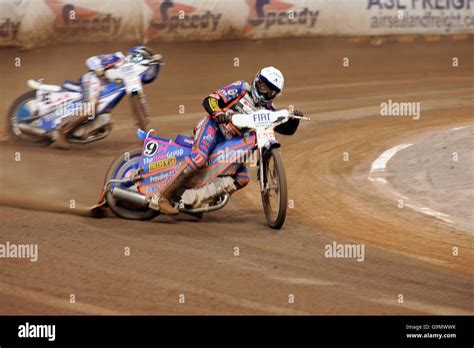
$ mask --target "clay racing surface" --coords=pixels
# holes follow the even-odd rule
[[[87,216],[87,207],[95,203],[107,169],[113,158],[130,145],[138,144],[128,102],[124,99],[113,115],[115,127],[109,139],[67,151],[0,142],[0,242],[39,244],[38,260],[0,258],[0,314],[416,314],[474,314],[472,214],[467,224],[450,223],[409,208],[398,208],[397,199],[385,193],[383,185],[367,180],[371,165],[381,153],[421,134],[448,134],[449,154],[457,150],[463,154],[454,165],[468,176],[460,185],[444,185],[443,206],[472,212],[472,148],[463,136],[450,138],[450,129],[472,124],[474,74],[472,41],[448,41],[425,43],[388,43],[378,47],[333,39],[292,40],[151,45],[167,60],[160,77],[145,89],[153,116],[152,125],[161,136],[173,136],[179,132],[188,132],[203,115],[201,100],[220,86],[238,79],[251,80],[258,68],[272,64],[285,73],[286,89],[277,104],[282,108],[292,103],[311,117],[292,137],[280,136],[292,205],[284,228],[278,232],[266,227],[253,167],[251,185],[234,195],[228,206],[197,221],[193,217],[159,218],[149,222],[126,221],[112,216],[97,220]],[[0,49],[1,102],[0,113],[5,120],[8,107],[17,96],[27,91],[27,78],[43,78],[47,84],[76,78],[85,71],[84,59],[92,55],[126,49],[127,44],[90,44],[37,49],[24,52],[13,49]],[[433,152],[426,143],[398,152],[387,165],[393,185],[411,189],[403,183],[419,181],[424,190],[411,190],[410,199],[421,199],[428,208],[437,195],[425,191],[436,190],[419,175],[420,165],[408,160],[422,157],[430,162],[430,174],[439,183],[448,183],[452,161],[441,165],[449,169],[434,172],[433,161],[451,161],[451,157],[439,158],[440,142]],[[380,117],[380,103],[389,101],[421,102],[421,117]],[[362,258],[325,258],[326,244],[363,244],[365,252]],[[14,57],[22,57],[22,67],[14,67]],[[349,67],[342,67],[342,57],[349,57]],[[459,67],[452,67],[452,57],[459,57]],[[180,104],[185,106],[186,115],[178,114]],[[239,57],[240,67],[234,67],[234,57]],[[185,294],[185,303],[179,303],[179,294]],[[234,247],[239,247],[240,256],[234,256]],[[289,294],[294,294],[294,303],[289,303]],[[406,150],[422,152],[404,155]],[[77,303],[68,301],[73,293]],[[14,161],[19,151],[22,161]],[[123,256],[128,246],[131,256]]]

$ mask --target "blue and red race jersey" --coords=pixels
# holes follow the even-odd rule
[[[247,93],[251,93],[251,87],[247,82],[243,80],[239,80],[223,87],[211,94],[204,100],[203,105],[207,112],[211,115],[213,115],[217,112],[230,108],[235,104]],[[276,109],[271,102],[262,106],[268,109],[274,111]]]
[[[206,97],[203,102],[203,105],[205,109],[212,118],[218,113],[226,109],[230,109],[247,93],[251,93],[251,88],[249,84],[243,80],[239,80],[223,87]],[[279,133],[291,135],[295,132],[299,124],[299,120],[293,119],[285,123],[276,127],[275,130]],[[232,124],[226,123],[218,126],[226,138],[233,133],[236,134],[241,134]],[[262,106],[262,107],[275,112],[276,108],[272,102],[270,102]]]
[[[233,102],[234,100],[239,99],[248,92],[250,92],[250,86],[245,81],[241,80],[232,83],[219,89],[216,93],[223,101],[226,106]],[[210,97],[215,97],[215,95],[211,94]]]
[[[118,52],[115,53],[96,56],[91,57],[86,60],[86,64],[89,69],[93,71],[95,71],[99,69],[107,69],[114,66],[119,63],[125,58],[123,54],[124,53]]]

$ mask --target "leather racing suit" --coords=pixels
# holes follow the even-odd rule
[[[186,180],[199,170],[204,167],[211,153],[218,144],[241,134],[241,133],[229,120],[223,121],[222,116],[226,110],[241,112],[239,103],[245,95],[250,93],[251,87],[247,82],[241,80],[230,84],[220,89],[206,97],[203,102],[204,108],[208,114],[194,128],[194,142],[191,154],[182,162],[170,179],[168,184],[164,190],[153,198],[150,204],[164,211],[166,210],[166,214],[177,214],[178,210],[170,204],[173,200],[182,195],[185,189]],[[248,168],[243,164],[234,176],[235,184],[235,190],[242,188],[249,183],[249,179]],[[276,127],[275,131],[281,134],[290,135],[295,133],[299,125],[299,119],[290,119],[286,122]],[[272,102],[260,106],[272,111],[277,110]],[[158,197],[163,195],[165,199]]]

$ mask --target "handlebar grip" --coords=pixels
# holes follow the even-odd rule
[[[291,115],[292,118],[304,120],[309,120],[307,121],[311,120],[311,118],[303,116],[301,116]]]

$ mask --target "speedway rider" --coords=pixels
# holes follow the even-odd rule
[[[105,75],[106,70],[117,68],[126,61],[139,61],[147,59],[151,59],[155,56],[153,50],[145,46],[135,46],[128,51],[125,55],[121,52],[90,57],[86,61],[86,65],[90,71],[80,77],[79,83],[82,90],[83,97],[82,102],[90,105],[84,110],[92,110],[92,113],[76,115],[63,119],[58,127],[54,130],[52,135],[56,146],[60,148],[69,148],[69,144],[66,138],[67,134],[96,113],[100,94],[104,86],[109,82]],[[64,86],[72,85],[73,88],[78,85],[67,81]]]
[[[239,102],[247,93],[256,107],[275,111],[276,109],[273,103],[274,98],[283,90],[284,78],[281,71],[271,66],[262,69],[257,73],[251,86],[243,80],[235,82],[220,89],[204,99],[203,105],[208,115],[197,124],[194,129],[195,136],[192,151],[185,161],[180,162],[176,171],[172,174],[169,182],[164,189],[153,196],[148,207],[169,215],[179,214],[178,208],[173,205],[173,201],[183,193],[186,181],[195,173],[204,166],[214,148],[220,143],[242,134],[231,122],[232,113],[237,110],[236,108]],[[286,122],[274,128],[276,132],[287,135],[294,134],[299,124],[299,119],[291,118]],[[235,181],[234,191],[247,185],[249,181],[248,168],[243,164],[234,177]],[[294,110],[292,115],[303,116],[302,111]]]

